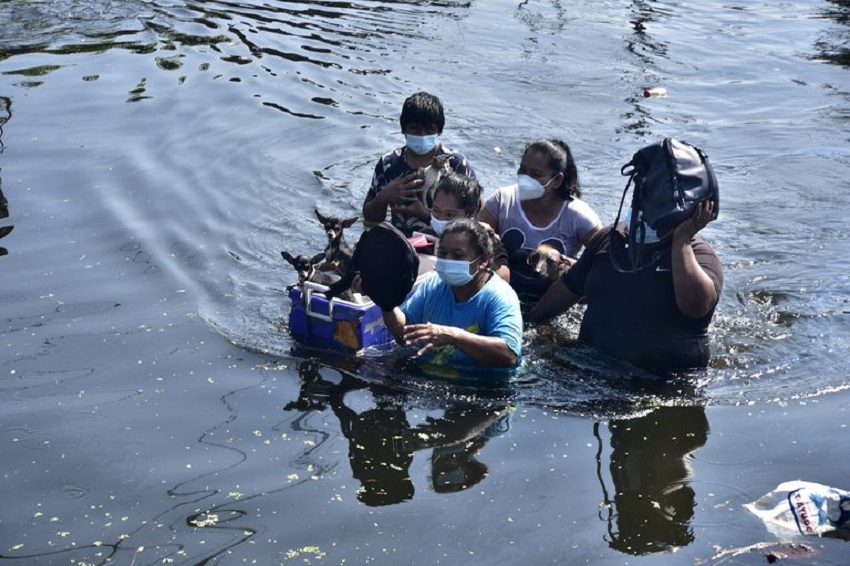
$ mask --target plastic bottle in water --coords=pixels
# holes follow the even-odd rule
[[[643,94],[644,98],[659,98],[667,96],[667,89],[663,87],[653,87],[644,89]]]

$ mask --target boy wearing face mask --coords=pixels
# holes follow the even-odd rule
[[[383,319],[387,327],[399,343],[418,348],[418,354],[428,362],[438,365],[483,366],[513,368],[521,364],[522,322],[519,300],[509,284],[493,272],[491,265],[493,256],[492,241],[485,227],[475,219],[462,219],[450,223],[440,235],[435,270],[413,292],[401,306],[382,311]]]
[[[384,221],[389,208],[392,224],[408,237],[415,231],[420,231],[430,224],[431,214],[420,199],[423,181],[415,172],[419,168],[429,165],[436,156],[450,154],[450,167],[457,172],[474,178],[475,174],[464,155],[445,146],[438,140],[444,129],[445,119],[442,103],[437,97],[425,92],[417,92],[405,100],[400,117],[401,130],[405,137],[405,145],[384,154],[376,165],[371,184],[363,205],[364,222],[367,227]]]
[[[542,244],[547,244],[565,256],[575,258],[581,249],[602,226],[599,217],[582,198],[577,168],[570,149],[565,142],[555,139],[543,139],[527,145],[517,172],[517,183],[498,189],[487,201],[478,218],[492,227],[500,237],[510,257],[511,284],[523,300],[534,302],[548,289],[549,282],[534,272],[527,262],[528,255]]]

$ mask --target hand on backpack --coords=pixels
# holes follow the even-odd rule
[[[674,237],[681,238],[688,240],[692,239],[695,235],[712,221],[716,219],[715,206],[713,201],[708,200],[701,203],[695,208],[694,213],[690,219],[684,221],[675,228],[674,233]]]

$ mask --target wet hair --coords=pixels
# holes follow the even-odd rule
[[[564,180],[558,188],[558,193],[564,201],[581,197],[581,192],[577,168],[570,148],[566,142],[558,139],[551,138],[549,139],[542,139],[529,144],[525,149],[523,156],[531,150],[544,153],[548,158],[549,168],[556,173],[564,172]]]
[[[470,242],[474,249],[476,256],[484,258],[486,266],[491,267],[494,256],[493,244],[490,235],[482,224],[473,218],[466,218],[451,222],[445,229],[440,236],[440,245],[447,235],[463,233],[468,235]]]
[[[435,189],[435,196],[438,192],[455,197],[459,207],[463,209],[466,218],[472,218],[476,217],[481,207],[481,198],[483,191],[481,184],[477,179],[464,174],[451,171],[442,178]]]
[[[418,92],[405,99],[399,121],[403,131],[409,124],[418,124],[424,126],[436,125],[438,129],[438,133],[442,133],[445,123],[445,119],[443,107],[439,98],[426,92]]]

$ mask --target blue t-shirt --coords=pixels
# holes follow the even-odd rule
[[[517,355],[517,366],[521,361],[522,332],[523,328],[519,300],[515,292],[506,281],[494,273],[478,293],[463,303],[456,302],[450,287],[443,282],[437,273],[433,272],[419,285],[401,307],[406,317],[406,324],[423,324],[429,322],[436,324],[461,328],[476,335],[501,337]],[[453,346],[447,345],[431,348],[424,356],[425,361],[439,365],[480,365],[465,353]]]

